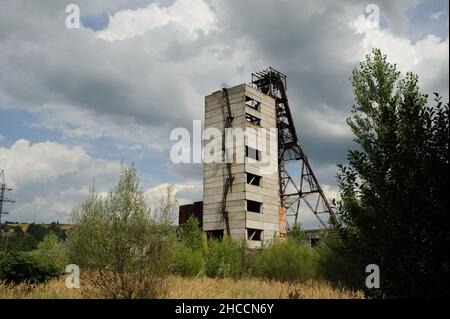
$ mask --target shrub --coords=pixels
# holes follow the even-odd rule
[[[23,282],[36,283],[41,283],[58,276],[62,274],[61,270],[56,266],[50,263],[40,263],[37,259],[32,256],[21,253],[9,252],[4,255],[0,260],[0,279],[8,282],[17,283]]]
[[[64,271],[66,266],[68,263],[67,251],[66,244],[60,241],[58,235],[52,232],[43,238],[42,242],[38,246],[37,250],[33,251],[32,253],[41,264],[47,263],[55,266],[62,271]]]
[[[184,245],[194,250],[202,250],[205,245],[205,236],[202,230],[200,229],[198,220],[195,216],[191,216],[186,223],[181,227],[180,232],[180,238]]]
[[[81,207],[73,212],[75,227],[68,235],[68,249],[70,262],[78,265],[82,268],[84,273],[90,273],[82,280],[88,282],[93,288],[97,296],[109,298],[151,298],[163,295],[164,280],[170,269],[170,264],[175,242],[175,233],[170,217],[176,206],[173,199],[172,190],[168,188],[168,194],[158,202],[159,206],[154,211],[146,198],[137,178],[135,168],[123,166],[121,177],[117,186],[106,196],[102,196],[93,189]]]
[[[179,275],[184,276],[190,277],[197,276],[203,273],[204,269],[204,265],[203,254],[201,250],[195,250],[191,248],[186,246],[185,244],[179,243],[175,250],[174,256],[174,260],[172,264],[172,272]]]
[[[246,259],[245,246],[243,242],[232,241],[229,237],[225,237],[222,241],[212,240],[208,243],[208,248],[205,254],[205,271],[208,277],[220,277],[222,278],[227,277],[238,278],[242,276],[246,273]]]
[[[252,266],[254,274],[260,277],[270,279],[274,279],[282,281],[298,281],[302,282],[308,279],[318,278],[318,270],[319,256],[315,250],[304,243],[295,239],[281,240],[278,239],[273,241],[266,247],[255,253],[252,259]]]
[[[362,271],[365,270],[358,267],[359,261],[355,257],[348,254],[335,230],[329,230],[315,248],[320,257],[319,268],[322,277],[323,277],[335,285],[349,287],[355,289],[359,289],[367,274]]]
[[[303,241],[305,237],[305,234],[302,228],[300,223],[295,223],[292,228],[288,233],[288,235],[289,239],[293,239],[299,241]]]
[[[49,231],[47,227],[43,225],[32,223],[27,227],[26,233],[30,235],[35,239],[36,243],[38,243],[42,241],[45,236],[49,233]]]

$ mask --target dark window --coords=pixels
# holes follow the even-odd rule
[[[311,246],[314,247],[317,245],[320,240],[320,238],[311,238],[310,241]]]
[[[247,177],[247,184],[255,185],[256,186],[260,186],[261,178],[261,176],[255,175],[250,173],[246,173]]]
[[[262,238],[262,230],[254,229],[249,229],[251,228],[247,229],[247,239],[249,240],[260,241]]]
[[[262,203],[250,200],[247,200],[247,211],[251,212],[260,213],[261,213],[261,209]]]
[[[260,119],[250,114],[246,113],[246,121],[248,122],[259,126],[260,124]]]
[[[260,159],[261,161],[261,151],[260,151],[248,146],[245,146],[246,153],[246,157],[248,157],[259,161]]]
[[[258,110],[260,104],[261,103],[247,96],[246,97],[246,103],[245,101],[246,106],[247,106],[253,109]]]
[[[215,230],[211,231],[207,231],[206,233],[208,241],[210,239],[222,240],[223,239],[224,231],[222,230]]]

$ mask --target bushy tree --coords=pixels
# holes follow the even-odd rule
[[[436,92],[433,105],[427,104],[427,96],[419,91],[417,75],[408,72],[404,78],[379,50],[375,49],[353,72],[352,79],[356,103],[348,121],[360,149],[348,151],[348,166],[340,166],[338,179],[342,201],[339,206],[341,215],[340,238],[342,242],[341,247],[363,274],[367,264],[378,264],[381,272],[381,290],[377,294],[389,297],[448,297],[449,271],[449,245],[448,158],[449,112],[448,103],[444,105]],[[367,292],[373,295],[374,289]]]
[[[50,279],[57,277],[62,274],[61,269],[60,269],[54,265],[47,263],[42,263],[33,256],[23,253],[13,252],[9,252],[0,256],[0,280],[3,280],[7,282],[18,283],[24,282],[36,284],[45,282]]]
[[[42,240],[49,232],[48,228],[46,226],[38,224],[32,223],[30,223],[26,231],[26,233],[30,235],[35,239],[36,243],[37,244],[42,241]]]
[[[8,235],[0,237],[0,251],[31,251],[37,249],[37,243],[35,239],[31,235],[24,233],[21,227],[7,227],[8,231],[12,230],[14,231],[7,234]]]
[[[37,250],[33,251],[32,253],[41,264],[49,264],[54,266],[58,268],[62,272],[64,272],[66,266],[68,265],[67,250],[66,244],[60,240],[58,236],[55,233],[51,232],[43,238],[42,242],[38,244]]]
[[[226,236],[220,241],[211,239],[208,243],[208,248],[205,254],[205,271],[207,276],[212,277],[218,277],[223,278],[227,277],[238,278],[246,274],[246,253],[245,242],[241,242],[233,241],[230,237]]]
[[[195,216],[191,216],[184,225],[180,228],[180,238],[182,243],[186,246],[194,250],[201,250],[206,246],[205,240],[205,236],[202,230],[200,229],[198,220]]]
[[[194,249],[185,245],[184,243],[180,242],[175,246],[172,265],[172,273],[178,275],[189,277],[192,277],[200,275],[204,273],[204,263],[203,254],[202,250]]]
[[[254,274],[260,277],[270,279],[274,279],[282,281],[298,281],[302,282],[311,279],[316,279],[319,275],[319,255],[313,248],[308,246],[305,242],[297,237],[291,237],[286,240],[276,239],[272,241],[269,245],[254,253],[255,254],[252,258],[252,270]]]
[[[115,298],[140,298],[157,297],[163,292],[164,278],[168,273],[175,240],[174,227],[170,222],[174,207],[173,195],[169,194],[159,201],[156,209],[152,209],[144,194],[139,182],[134,166],[127,167],[123,165],[120,181],[114,189],[105,196],[100,195],[93,187],[82,206],[74,211],[73,216],[75,227],[69,234],[68,243],[70,263],[79,264],[82,274],[81,280],[94,289],[91,293],[97,293],[100,297]]]

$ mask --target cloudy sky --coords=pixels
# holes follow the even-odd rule
[[[192,128],[192,120],[203,117],[203,97],[220,88],[223,82],[232,85],[249,82],[251,73],[272,66],[287,74],[290,104],[302,145],[329,197],[336,197],[336,163],[345,162],[346,150],[353,147],[351,133],[345,123],[353,101],[349,77],[352,70],[370,49],[378,46],[401,71],[413,71],[420,76],[423,92],[440,91],[448,100],[449,74],[448,0],[338,1],[256,0],[252,1],[186,0],[85,0],[71,1],[80,7],[81,28],[67,29],[66,3],[55,0],[0,0],[0,169],[5,170],[7,182],[14,190],[8,195],[18,202],[8,207],[12,214],[6,218],[11,221],[68,222],[71,208],[81,203],[93,178],[99,191],[107,191],[118,181],[121,160],[135,163],[144,188],[150,192],[164,188],[167,183],[174,184],[182,201],[202,200],[201,165],[173,165],[168,155],[171,144],[169,133],[175,127]],[[380,26],[372,24],[375,11],[365,12],[371,2],[379,8]]]

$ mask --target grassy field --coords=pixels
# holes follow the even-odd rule
[[[364,297],[362,292],[355,292],[347,290],[334,288],[326,282],[312,281],[308,281],[302,284],[296,283],[283,283],[275,281],[264,281],[252,278],[236,280],[230,279],[215,279],[203,277],[197,278],[192,278],[176,277],[174,276],[169,278],[167,285],[167,291],[164,298],[180,299],[193,298],[252,298],[259,299],[270,298],[283,299],[287,298],[334,299],[351,299]],[[60,278],[41,285],[31,285],[27,284],[11,285],[0,282],[0,298],[42,298],[55,299],[89,298],[90,296],[83,293],[83,286],[79,289],[69,289],[65,287],[65,278]]]

